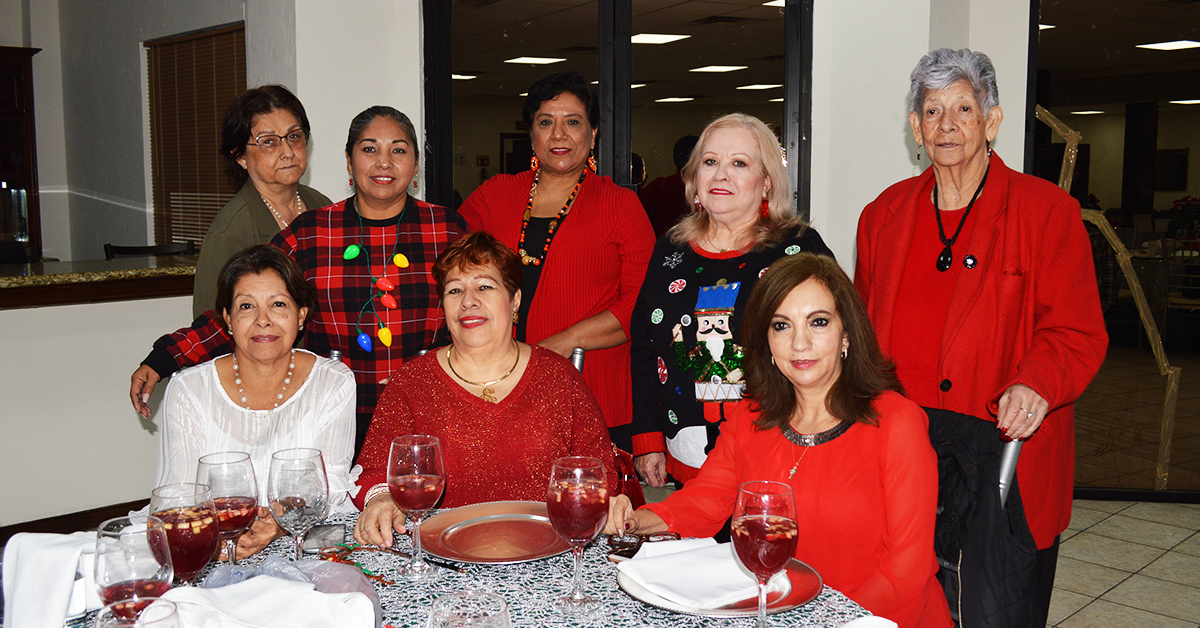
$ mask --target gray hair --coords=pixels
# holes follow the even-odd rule
[[[942,48],[929,53],[922,58],[911,73],[909,113],[918,113],[922,109],[927,91],[940,91],[961,80],[966,80],[973,86],[975,97],[982,109],[982,114],[986,118],[992,108],[999,105],[995,69],[988,56],[981,52],[974,52],[968,49],[954,50],[947,48]]]

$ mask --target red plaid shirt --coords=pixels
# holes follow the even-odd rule
[[[468,232],[465,222],[454,211],[410,198],[399,219],[375,220],[360,219],[351,198],[322,209],[302,213],[271,241],[292,256],[318,291],[318,312],[304,333],[306,348],[321,356],[338,349],[356,376],[358,433],[356,452],[361,445],[384,380],[401,364],[425,350],[445,342],[444,316],[431,272],[435,259],[447,246]],[[210,309],[190,326],[160,338],[145,361],[164,378],[181,368],[203,362],[232,351],[231,340],[218,323],[217,314]],[[359,321],[359,311],[374,293],[373,280],[386,268],[386,278],[396,286],[391,293],[399,306],[391,311],[375,299],[374,310],[393,334],[392,347],[385,347],[375,334],[378,327],[369,305]],[[367,353],[356,343],[356,324],[373,339],[373,352]],[[346,246],[358,243],[364,250],[353,260],[342,259]],[[401,269],[391,263],[393,250],[406,256],[411,265]]]

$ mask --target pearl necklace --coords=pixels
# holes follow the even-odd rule
[[[282,227],[286,227],[289,223],[285,221],[281,215],[264,196],[260,195],[260,197],[269,210],[276,218]],[[297,189],[296,196],[297,215],[303,211],[301,203],[301,199],[299,191]]]
[[[276,396],[276,400],[272,409],[277,409],[282,401],[286,392],[288,384],[290,384],[294,369],[295,363],[295,348],[291,350],[290,360],[287,373],[280,393]],[[246,409],[251,409],[247,401],[242,385],[242,380],[240,376],[238,361],[235,353],[232,359],[233,369],[235,376],[235,380],[241,403],[245,405]]]

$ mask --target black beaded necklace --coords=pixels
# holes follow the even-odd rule
[[[933,202],[939,233],[940,241],[946,246],[936,260],[936,267],[938,271],[945,272],[951,267],[953,260],[952,246],[959,236],[974,204],[979,197],[986,181],[990,168],[990,163],[984,175],[967,207],[953,236],[947,240],[945,235],[938,207],[938,194],[936,181],[933,188]]]

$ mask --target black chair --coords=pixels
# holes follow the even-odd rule
[[[190,240],[180,243],[174,243],[162,245],[142,246],[121,246],[108,243],[104,244],[105,260],[112,260],[116,257],[127,257],[169,255],[196,255],[195,242]]]
[[[938,577],[942,584],[956,625],[968,628],[1016,628],[1034,625],[1036,610],[1034,573],[1037,549],[1025,518],[1014,470],[1019,444],[1002,444],[994,423],[946,410],[925,408],[929,418],[930,439],[938,458],[939,482],[938,508],[934,543],[939,565]],[[1006,498],[1000,495],[1006,487]]]

